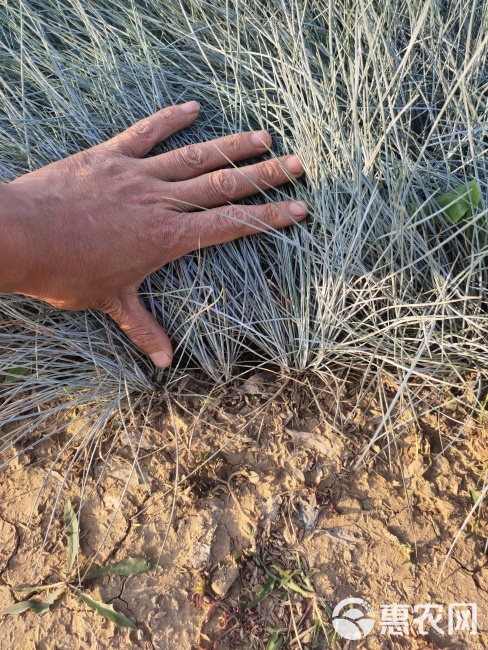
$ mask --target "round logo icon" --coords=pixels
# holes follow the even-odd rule
[[[366,613],[372,616],[373,612],[371,607],[364,599],[351,597],[343,600],[338,603],[334,609],[332,616],[333,618],[332,623],[335,631],[342,637],[349,640],[359,640],[365,638],[372,630],[375,623],[374,619],[365,616]],[[364,611],[355,607],[347,609],[351,605],[362,607]]]

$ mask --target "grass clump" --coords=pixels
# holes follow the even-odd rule
[[[158,151],[247,129],[267,129],[273,134],[273,154],[296,152],[304,163],[307,176],[292,187],[266,192],[266,201],[291,197],[308,200],[312,214],[303,225],[249,238],[186,256],[146,279],[142,297],[173,338],[178,364],[162,376],[154,374],[148,361],[99,313],[65,313],[17,296],[0,297],[0,424],[4,451],[39,430],[50,415],[67,407],[83,408],[88,424],[68,444],[75,448],[71,468],[86,452],[91,459],[107,423],[115,419],[123,436],[125,415],[136,412],[162,379],[170,389],[188,367],[200,369],[217,382],[229,381],[247,365],[271,365],[288,378],[304,371],[317,375],[334,388],[352,374],[360,379],[358,405],[375,393],[384,413],[369,444],[388,445],[428,412],[448,416],[457,437],[483,400],[488,370],[487,162],[488,134],[488,2],[391,0],[329,2],[324,0],[224,1],[109,0],[93,3],[64,0],[33,0],[28,3],[4,3],[0,8],[0,180],[7,181],[29,170],[98,143],[164,105],[196,98],[203,105],[200,119],[188,129],[170,138]],[[462,408],[449,415],[444,407],[454,399]],[[395,390],[387,399],[381,389],[386,380]]]

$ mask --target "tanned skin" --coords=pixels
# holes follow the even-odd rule
[[[172,261],[196,249],[226,242],[265,230],[281,228],[304,219],[308,212],[304,202],[285,202],[240,206],[234,203],[259,191],[278,186],[303,173],[301,162],[293,155],[242,167],[221,169],[227,164],[266,154],[272,139],[266,132],[236,134],[208,142],[191,145],[156,156],[146,157],[153,147],[169,136],[193,123],[199,112],[198,102],[189,103],[165,108],[132,126],[106,142],[41,168],[0,186],[0,292],[22,294],[43,300],[58,308],[69,310],[97,309],[107,313],[137,346],[150,357],[157,367],[167,367],[172,361],[172,346],[165,332],[139,300],[138,290],[145,277]]]

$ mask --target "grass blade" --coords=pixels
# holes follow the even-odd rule
[[[79,536],[78,521],[70,500],[66,498],[64,509],[65,530],[67,537],[67,552],[68,574],[70,574],[76,561],[79,547]]]
[[[271,635],[268,641],[266,646],[266,650],[278,650],[282,645],[284,641],[284,637],[280,634],[278,630],[273,630]]]
[[[264,600],[270,595],[274,588],[276,581],[274,578],[270,578],[266,584],[261,588],[257,596],[247,608],[249,610],[253,608]]]

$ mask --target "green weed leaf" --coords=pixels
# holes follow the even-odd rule
[[[278,650],[282,646],[284,639],[282,635],[280,634],[278,630],[273,630],[266,647],[266,650]]]
[[[471,208],[479,206],[481,199],[480,189],[476,180],[472,180],[469,182],[459,186],[444,194],[434,197],[435,202],[443,211],[445,216],[455,223],[461,220],[462,218],[471,216]],[[422,207],[421,211],[425,216],[429,216],[436,211],[436,207],[433,202],[429,202]],[[411,215],[419,208],[414,202],[407,204],[407,210]],[[436,223],[439,218],[436,217]]]
[[[269,570],[269,568],[265,565],[261,559],[257,554],[253,552],[249,552],[248,555],[253,558],[258,565],[262,567],[265,572],[273,579],[276,581],[279,581],[279,577],[275,574]]]
[[[281,583],[280,581],[280,586],[286,586],[287,583],[292,579],[293,575],[294,574],[290,573],[283,569],[278,566],[273,565],[273,569],[282,577]]]
[[[270,578],[266,584],[262,587],[257,596],[247,608],[249,610],[253,608],[258,604],[267,598],[273,590],[276,581],[274,578]]]
[[[471,491],[471,497],[474,504],[476,504],[480,498],[481,496],[481,492],[479,492],[476,488],[472,488]]]
[[[109,605],[95,600],[83,592],[73,587],[72,588],[73,590],[82,601],[90,608],[98,614],[114,623],[118,627],[126,627],[137,631],[137,626],[128,618],[123,614],[115,611],[112,604]]]
[[[321,627],[321,621],[317,618],[314,623],[313,629],[312,646],[312,650],[314,650],[317,648],[318,644]]]
[[[41,615],[50,610],[50,606],[54,603],[61,593],[63,589],[58,589],[51,594],[43,601],[31,600],[21,601],[6,608],[2,611],[2,614],[20,614],[28,610],[30,610],[37,614]]]
[[[307,598],[311,598],[315,597],[315,593],[314,592],[310,592],[304,589],[298,585],[293,581],[289,581],[286,585],[289,589],[298,593],[304,597]]]
[[[295,570],[291,573],[284,570],[277,566],[273,566],[273,569],[282,576],[279,586],[282,587],[288,588],[296,592],[305,597],[310,598],[314,597],[315,595],[312,591],[308,591],[299,586],[297,583],[292,580],[293,576],[299,572],[299,570]]]
[[[33,601],[20,601],[6,608],[2,612],[2,614],[19,614],[31,609],[31,605]]]
[[[480,205],[481,197],[480,190],[476,180],[473,180],[435,198],[440,207],[444,209],[444,213],[455,223],[461,220],[463,217],[471,215],[471,207]]]
[[[16,365],[1,372],[4,376],[4,380],[3,378],[4,383],[8,383],[19,380],[23,376],[29,372],[30,368],[22,365]]]
[[[71,573],[76,560],[79,547],[79,536],[78,521],[70,500],[66,499],[64,508],[65,530],[67,537],[67,542],[68,546],[67,550],[68,556],[68,573]]]
[[[84,579],[85,580],[106,575],[116,575],[131,576],[143,573],[147,571],[151,568],[151,564],[145,557],[130,557],[121,561],[107,565],[88,574]]]

